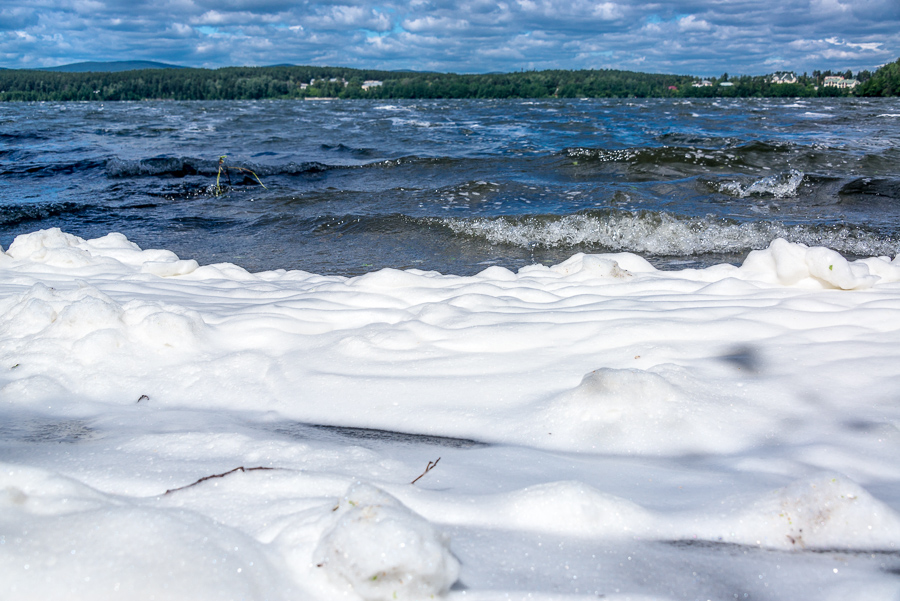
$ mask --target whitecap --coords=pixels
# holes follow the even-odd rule
[[[718,184],[719,191],[740,198],[744,198],[752,195],[765,196],[773,196],[777,198],[795,197],[804,179],[804,173],[798,170],[793,169],[788,172],[759,179],[747,185],[736,182],[725,182]]]

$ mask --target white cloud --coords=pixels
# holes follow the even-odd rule
[[[511,71],[521,68],[588,68],[605,65],[654,71],[706,75],[720,73],[763,73],[776,68],[799,71],[873,68],[900,55],[900,3],[896,0],[660,0],[648,3],[600,0],[3,0],[0,20],[0,66],[11,67],[61,64],[78,60],[151,59],[193,66],[223,66],[233,64],[329,64],[388,69],[433,69],[458,72]],[[214,28],[222,37],[198,34],[199,27]]]
[[[345,27],[370,29],[376,31],[388,31],[392,26],[390,19],[384,14],[377,12],[371,8],[360,6],[337,5],[324,8],[317,14],[306,19],[307,27],[341,28]]]
[[[276,23],[280,20],[278,15],[259,14],[247,11],[227,12],[223,12],[216,10],[210,10],[197,17],[189,20],[189,22],[194,25],[223,26],[235,25],[239,26],[254,23]]]
[[[693,15],[689,15],[678,20],[678,28],[682,31],[709,31],[712,27],[708,22],[702,19],[698,19]]]
[[[847,12],[851,9],[850,5],[844,4],[837,0],[813,0],[810,4],[810,13],[817,15],[833,15]]]
[[[428,31],[443,32],[455,32],[462,31],[470,27],[469,21],[462,19],[454,19],[442,17],[432,17],[431,15],[417,18],[404,20],[401,25],[403,29],[413,32],[424,32]]]
[[[23,31],[15,31],[14,34],[23,41],[31,43],[33,42],[37,42],[37,38],[27,32]]]
[[[865,43],[855,43],[845,42],[846,46],[862,50],[876,52],[880,51],[883,44],[881,42]]]
[[[183,36],[188,35],[192,35],[194,32],[193,28],[188,25],[181,23],[173,23],[168,30],[172,31],[176,35]]]

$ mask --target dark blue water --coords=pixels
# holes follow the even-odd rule
[[[230,261],[254,271],[283,268],[331,274],[356,274],[383,267],[431,269],[468,275],[495,263],[514,269],[533,262],[555,263],[577,252],[632,251],[665,268],[738,262],[751,250],[765,247],[776,237],[833,248],[849,256],[894,255],[900,251],[900,99],[730,100],[590,100],[530,101],[295,101],[0,104],[0,243],[6,248],[16,235],[54,226],[87,239],[119,231],[144,248],[166,248],[204,263]]]

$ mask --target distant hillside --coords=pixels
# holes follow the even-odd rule
[[[82,62],[47,68],[37,69],[43,71],[76,73],[91,72],[117,72],[150,69],[181,69],[186,67],[151,61],[109,61],[105,62]]]
[[[833,74],[829,71],[800,75],[793,84],[774,83],[770,76],[747,76],[714,78],[702,81],[693,76],[643,73],[609,69],[572,71],[566,70],[526,71],[504,74],[464,74],[365,70],[337,67],[232,67],[216,69],[176,68],[172,65],[133,61],[114,63],[84,63],[66,66],[70,72],[11,69],[0,71],[0,101],[171,100],[245,100],[269,98],[416,99],[546,98],[705,97],[803,97],[852,95],[857,91],[822,85],[825,77]],[[894,95],[894,65],[878,71],[878,87],[870,91],[866,85],[872,74],[864,70],[856,76],[868,94]],[[98,66],[106,68],[106,72],[85,72]]]

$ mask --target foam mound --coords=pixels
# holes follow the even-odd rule
[[[822,247],[809,247],[803,244],[791,243],[781,238],[773,240],[766,250],[752,251],[744,262],[741,269],[749,274],[787,286],[802,285],[817,285],[824,288],[832,288],[848,290],[869,288],[879,281],[891,282],[900,280],[900,263],[884,258],[874,257],[863,260],[850,262],[834,250]]]
[[[358,483],[350,487],[334,511],[334,521],[323,533],[314,552],[314,561],[337,583],[349,584],[358,595],[370,601],[397,599],[420,599],[445,594],[459,576],[460,564],[450,552],[448,539],[434,528],[430,523],[407,508],[395,498],[370,485]]]
[[[836,475],[822,475],[811,478],[799,480],[764,497],[745,510],[733,529],[732,541],[781,549],[819,549],[896,550],[900,541],[900,516],[884,503],[876,499],[862,487],[846,478]]]
[[[712,519],[710,515],[698,516],[696,523],[700,528],[692,533],[694,538],[774,549],[796,551],[809,550],[828,551],[845,550],[895,552],[900,544],[900,515],[852,480],[836,474],[820,474],[815,476],[798,480],[764,495],[751,503],[740,503],[731,511]]]
[[[194,600],[289,599],[289,588],[260,544],[250,537],[191,511],[151,508],[100,493],[76,481],[38,469],[0,463],[0,598],[27,600],[58,599],[100,601],[108,599],[189,599]]]

